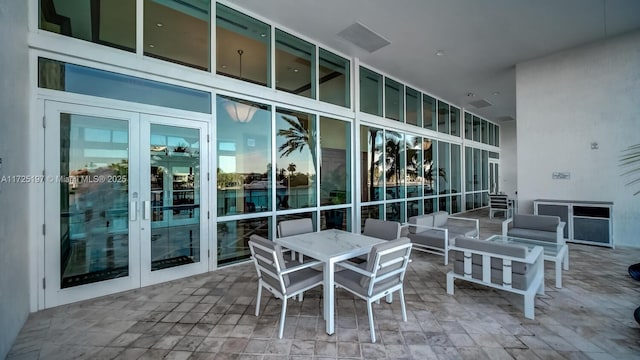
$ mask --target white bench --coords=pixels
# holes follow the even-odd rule
[[[530,252],[526,246],[519,245],[494,243],[465,237],[458,237],[450,248],[453,260],[453,270],[447,273],[447,294],[454,295],[454,280],[459,279],[486,286],[519,294],[524,296],[524,313],[526,318],[534,319],[534,303],[536,294],[544,294],[544,260],[542,247],[536,246]]]

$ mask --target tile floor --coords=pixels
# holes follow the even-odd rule
[[[552,262],[546,265],[546,294],[536,299],[535,321],[523,318],[521,296],[459,282],[454,297],[446,294],[445,274],[447,270],[439,256],[414,251],[405,282],[408,322],[402,322],[399,303],[373,305],[378,341],[371,344],[365,303],[342,290],[337,291],[337,327],[334,336],[326,335],[321,314],[321,287],[307,292],[302,303],[290,300],[283,339],[276,338],[281,301],[263,294],[261,316],[254,316],[257,282],[253,265],[248,263],[175,281],[59,307],[31,314],[8,355],[10,359],[283,359],[640,359],[640,327],[633,318],[633,310],[640,305],[640,284],[627,274],[627,266],[640,261],[640,249],[608,248],[570,244],[570,270],[563,273],[563,289],[555,289]],[[464,215],[481,218],[481,238],[500,232],[500,219],[488,219],[486,211],[475,211]]]

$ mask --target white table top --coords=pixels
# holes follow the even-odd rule
[[[316,259],[327,262],[331,259],[339,261],[368,253],[372,246],[384,242],[384,240],[363,235],[335,229],[331,229],[322,231],[297,235],[275,239],[274,241],[282,246],[301,253]]]

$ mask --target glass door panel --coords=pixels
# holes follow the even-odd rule
[[[206,151],[201,151],[203,143],[206,143],[206,123],[148,115],[142,115],[142,147],[145,158],[142,165],[143,183],[143,247],[143,284],[155,283],[206,271],[208,264],[204,255],[208,249],[206,231],[206,212],[202,208],[201,199],[206,199],[206,189],[203,189],[203,176],[201,164],[205,163]]]
[[[130,168],[137,165],[131,155],[136,151],[130,140],[137,133],[132,124],[137,118],[137,114],[52,102],[46,102],[45,107],[47,126],[45,130],[45,222],[45,251],[44,266],[46,285],[44,296],[45,306],[49,307],[128,289],[139,283],[139,274],[132,261],[137,255],[134,244],[138,242],[135,206],[131,203],[137,194],[132,190]]]

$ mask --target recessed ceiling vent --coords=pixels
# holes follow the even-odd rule
[[[390,41],[377,34],[364,25],[356,22],[338,33],[337,35],[370,53],[372,53],[390,44]]]
[[[511,116],[502,116],[497,118],[498,121],[503,122],[516,121],[514,120],[516,119]]]
[[[485,99],[481,99],[475,101],[469,102],[469,106],[470,105],[478,109],[488,107],[493,105]]]

